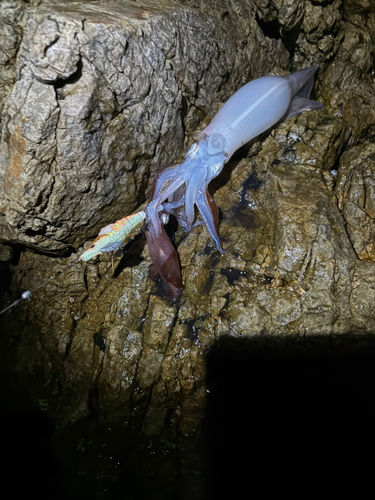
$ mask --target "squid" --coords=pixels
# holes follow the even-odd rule
[[[143,230],[146,236],[153,265],[152,274],[155,280],[160,279],[167,296],[173,303],[179,299],[182,289],[180,267],[177,253],[162,226],[168,222],[169,215],[174,215],[185,231],[189,231],[201,221],[195,222],[195,206],[196,206],[219,252],[225,253],[218,232],[218,207],[208,191],[209,182],[218,176],[235,151],[251,140],[276,124],[307,111],[324,109],[323,104],[310,99],[315,74],[319,66],[315,65],[282,77],[268,76],[251,81],[238,90],[222,107],[209,124],[201,133],[197,142],[189,148],[182,163],[165,167],[158,171],[153,182],[149,204],[144,211],[102,229],[98,237],[80,259],[87,260],[98,253],[112,250],[121,246],[121,241],[135,225],[144,224]]]
[[[219,252],[225,253],[218,232],[218,209],[207,188],[212,179],[218,176],[235,151],[252,139],[276,124],[306,111],[323,109],[323,104],[310,99],[315,73],[320,65],[315,65],[282,77],[268,76],[251,81],[238,90],[222,107],[209,124],[201,133],[198,141],[189,148],[182,163],[162,168],[157,174],[154,181],[149,205],[146,209],[148,224],[153,226],[156,241],[161,232],[160,214],[166,217],[170,214],[174,215],[185,230],[190,231],[194,225],[196,205]]]

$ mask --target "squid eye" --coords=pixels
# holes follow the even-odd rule
[[[185,155],[185,158],[196,152],[198,148],[198,143],[193,143],[188,150]]]
[[[207,139],[207,149],[209,154],[211,155],[220,153],[225,151],[225,148],[227,144],[227,140],[226,139],[222,134],[218,132],[214,132],[214,133],[210,135]]]

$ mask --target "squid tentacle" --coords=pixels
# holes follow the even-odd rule
[[[211,180],[218,176],[235,151],[252,139],[276,124],[292,116],[306,111],[323,109],[323,105],[309,98],[318,64],[283,77],[269,76],[254,80],[240,88],[222,107],[209,124],[201,133],[198,141],[190,147],[182,163],[165,167],[157,173],[151,191],[150,202],[145,211],[146,226],[145,230],[152,261],[167,293],[172,300],[177,300],[182,286],[177,254],[162,227],[168,220],[169,214],[174,215],[185,230],[190,231],[194,227],[195,205],[196,205],[219,251],[225,254],[218,232],[218,210],[213,198],[209,195],[207,187]],[[120,237],[114,234],[118,228],[111,225],[103,229],[93,246],[80,259],[87,260],[98,253],[108,251],[120,244]]]
[[[209,195],[207,187],[206,190],[199,195],[196,201],[199,210],[205,223],[208,230],[212,238],[215,242],[218,250],[222,253],[226,253],[229,249],[223,250],[221,242],[218,232],[218,209],[214,199]]]

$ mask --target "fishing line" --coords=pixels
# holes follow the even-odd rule
[[[29,299],[35,291],[44,286],[49,280],[53,279],[62,273],[66,271],[69,266],[74,265],[80,261],[85,262],[98,255],[115,251],[119,249],[124,244],[124,240],[131,234],[133,230],[139,227],[146,219],[146,212],[142,210],[136,213],[119,220],[102,228],[98,236],[80,256],[78,259],[67,264],[65,268],[52,275],[34,288],[23,293],[21,297],[5,308],[0,311],[0,315],[19,304],[23,300]],[[163,205],[160,205],[159,211],[163,210]],[[112,269],[113,267],[113,259],[112,261]]]
[[[75,262],[68,263],[66,267],[52,275],[35,287],[22,293],[21,298],[20,298],[16,300],[8,306],[0,311],[0,315],[4,313],[18,304],[23,300],[27,300],[27,299],[31,298],[32,294],[40,288],[46,285],[49,281],[49,280],[53,279],[58,276],[62,273],[66,271],[71,265],[76,264],[76,260]]]
[[[19,304],[22,300],[26,300],[31,298],[32,294],[47,284],[51,280],[55,278],[61,274],[67,271],[68,267],[75,265],[79,262],[84,262],[79,258],[74,261],[67,264],[65,268],[58,271],[49,277],[41,283],[35,287],[22,293],[21,297],[0,311],[0,315],[4,313]],[[111,266],[109,265],[104,275],[106,275]]]

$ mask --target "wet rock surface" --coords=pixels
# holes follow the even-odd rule
[[[222,338],[337,339],[348,333],[371,335],[375,330],[374,231],[373,148],[375,83],[371,72],[375,25],[375,13],[365,6],[352,16],[349,2],[342,12],[339,2],[259,2],[252,8],[239,1],[235,11],[218,2],[198,8],[194,2],[130,3],[71,2],[64,7],[48,1],[33,10],[26,5],[10,22],[16,53],[6,64],[13,65],[15,82],[3,100],[0,206],[2,214],[0,224],[3,260],[11,262],[12,282],[5,300],[47,283],[1,319],[4,332],[18,343],[17,361],[20,371],[42,370],[55,399],[54,407],[60,421],[75,422],[95,413],[107,424],[136,423],[146,435],[168,434],[170,439],[199,429],[207,400],[206,355]],[[48,278],[76,261],[77,255],[63,256],[77,250],[106,224],[135,211],[146,198],[156,169],[179,158],[185,147],[235,90],[251,78],[271,73],[279,74],[320,62],[315,95],[327,108],[288,120],[238,151],[210,187],[221,212],[220,234],[229,253],[220,255],[203,224],[185,235],[179,227],[174,237],[182,267],[184,291],[179,303],[172,306],[148,277],[149,254],[143,238],[138,236],[121,257],[102,256],[86,264],[76,263],[54,279]]]

